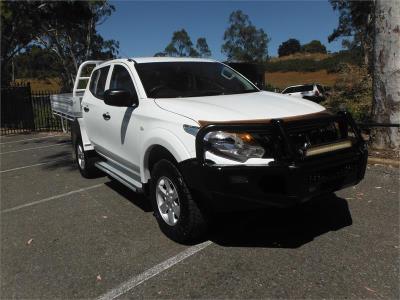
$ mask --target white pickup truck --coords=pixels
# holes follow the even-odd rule
[[[169,237],[180,242],[199,239],[206,231],[208,211],[233,210],[270,205],[282,207],[298,204],[325,193],[330,193],[348,186],[357,184],[364,176],[367,158],[366,146],[351,116],[347,113],[331,114],[321,106],[310,101],[259,90],[255,85],[228,66],[213,60],[185,58],[150,58],[117,59],[103,62],[93,61],[86,62],[80,67],[72,95],[56,95],[52,97],[53,113],[71,121],[71,134],[78,167],[83,177],[92,177],[99,169],[133,190],[147,193],[154,209],[154,214],[162,231]],[[83,70],[90,65],[95,66],[90,76],[82,76]]]

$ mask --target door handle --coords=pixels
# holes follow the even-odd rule
[[[107,112],[108,113],[104,113],[103,116],[104,120],[109,120],[111,117],[109,113]]]
[[[85,112],[89,112],[89,108],[86,106],[85,105],[83,109]]]

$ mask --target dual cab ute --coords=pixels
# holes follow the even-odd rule
[[[268,205],[283,207],[295,205],[325,193],[330,193],[348,186],[357,184],[364,176],[367,158],[366,146],[351,116],[347,113],[331,114],[318,104],[305,100],[260,90],[248,80],[227,65],[212,60],[185,58],[136,58],[86,62],[80,66],[73,93],[52,96],[53,113],[71,121],[71,133],[77,164],[83,177],[92,177],[99,169],[133,190],[147,194],[154,209],[154,214],[162,231],[170,238],[180,242],[198,239],[207,229],[207,211],[235,210]],[[91,65],[93,69],[90,76],[83,76],[83,69]]]

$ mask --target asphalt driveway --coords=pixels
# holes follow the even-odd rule
[[[100,298],[104,299],[125,298],[367,298],[399,299],[399,171],[390,167],[369,165],[365,180],[357,186],[294,209],[270,209],[221,216],[205,242],[197,245],[180,245],[167,239],[159,230],[146,198],[105,177],[88,180],[83,178],[72,164],[70,138],[62,134],[47,133],[1,137],[0,145],[1,211],[1,299],[26,298]]]

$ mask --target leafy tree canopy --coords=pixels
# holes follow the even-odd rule
[[[154,57],[163,57],[167,56],[167,53],[165,52],[158,52],[154,54]]]
[[[188,34],[185,29],[182,29],[174,32],[171,41],[167,46],[164,51],[169,55],[167,56],[190,56],[190,55],[193,50],[193,44]]]
[[[60,74],[66,89],[71,89],[79,64],[85,60],[92,59],[104,59],[113,57],[118,53],[119,43],[113,40],[104,40],[98,33],[95,27],[103,22],[116,9],[105,0],[95,1],[77,1],[73,0],[61,1],[12,1],[2,2],[2,46],[16,37],[17,41],[7,45],[8,49],[2,49],[2,61],[6,62],[4,69],[2,65],[2,75],[8,76],[6,65],[12,57],[22,49],[33,44],[39,45],[43,48],[48,50],[55,56],[62,67]],[[13,22],[19,18],[22,22]],[[21,10],[26,13],[21,15]]]
[[[200,57],[210,57],[211,55],[211,50],[210,50],[206,40],[205,38],[198,38],[196,45],[196,48],[198,52]]]
[[[224,43],[221,50],[231,62],[232,60],[250,62],[262,62],[266,60],[268,56],[267,48],[269,39],[263,29],[257,29],[251,22],[248,15],[244,14],[241,10],[239,10],[232,12],[229,18],[229,27],[225,30],[224,37]]]
[[[351,51],[360,51],[364,57],[364,63],[368,65],[372,57],[372,51],[374,24],[373,20],[374,2],[373,0],[358,1],[344,0],[329,0],[334,10],[339,11],[339,23],[337,27],[328,38],[328,41],[331,42],[340,38],[345,38],[342,42],[343,46]]]
[[[314,40],[310,42],[301,46],[301,50],[302,52],[313,53],[327,53],[326,47],[318,40]]]
[[[49,50],[43,48],[36,45],[32,45],[27,47],[24,51],[18,54],[14,57],[15,73],[15,78],[27,78],[46,79],[50,77],[58,77],[61,69],[62,71],[62,66],[55,55]]]
[[[32,2],[12,1],[0,1],[1,27],[1,71],[2,83],[9,81],[10,75],[9,68],[11,59],[29,44],[39,32],[39,28],[38,19],[35,15],[35,10],[36,4]]]
[[[211,52],[208,46],[206,39],[203,37],[198,38],[196,45],[196,47],[193,47],[193,44],[189,35],[185,29],[183,29],[174,32],[170,43],[166,47],[163,52],[158,52],[153,56],[161,56],[184,57],[207,57],[211,56]]]
[[[278,49],[278,53],[279,57],[285,56],[299,52],[300,52],[301,48],[301,46],[299,40],[292,38],[291,38],[281,44]]]

